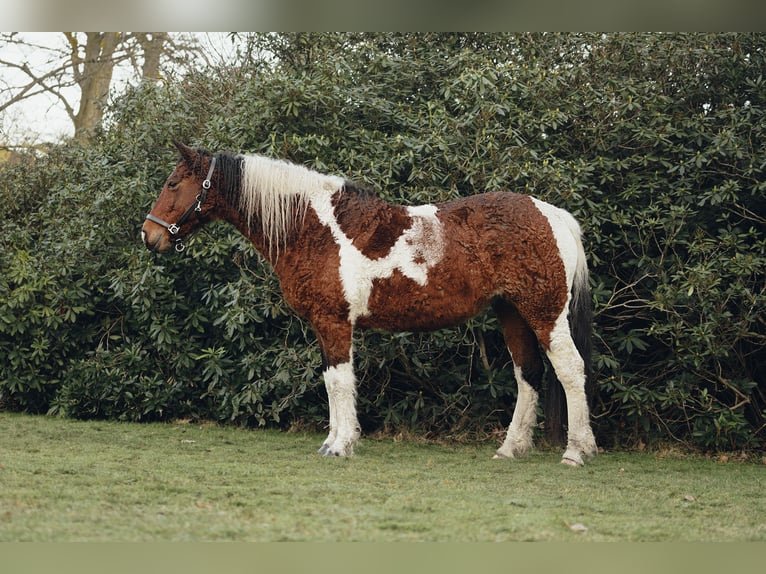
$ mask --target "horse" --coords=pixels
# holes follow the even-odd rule
[[[541,348],[549,360],[566,398],[567,441],[561,463],[579,467],[597,451],[585,388],[589,378],[591,306],[587,264],[578,223],[570,213],[531,196],[502,191],[482,193],[441,203],[412,206],[390,204],[368,189],[342,177],[323,174],[292,162],[254,154],[216,153],[174,142],[181,156],[142,226],[142,242],[153,252],[183,251],[187,237],[205,222],[226,220],[248,238],[278,276],[285,302],[312,327],[321,350],[323,376],[329,404],[329,433],[318,452],[326,456],[351,456],[361,431],[357,416],[352,334],[355,329],[380,329],[390,331],[428,331],[459,324],[491,307],[497,315],[511,359],[518,388],[517,399],[504,441],[492,458],[514,459],[527,453],[533,446],[536,409],[544,371]]]

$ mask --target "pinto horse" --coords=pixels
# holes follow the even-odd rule
[[[378,328],[391,331],[427,331],[462,323],[491,306],[497,314],[513,364],[519,394],[507,435],[494,458],[515,458],[531,449],[538,396],[544,370],[539,348],[546,353],[564,390],[567,408],[567,443],[562,463],[578,466],[598,450],[591,427],[585,388],[589,362],[591,306],[587,267],[578,224],[568,212],[531,197],[508,192],[485,193],[434,205],[406,206],[392,205],[341,177],[318,173],[302,166],[257,155],[215,154],[176,143],[181,156],[142,227],[142,240],[150,251],[183,250],[185,237],[210,220],[227,220],[249,239],[278,275],[286,302],[311,324],[320,345],[329,407],[329,435],[318,451],[327,456],[350,456],[360,431],[356,410],[356,381],[353,366],[352,332],[356,328]]]

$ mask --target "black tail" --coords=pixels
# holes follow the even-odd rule
[[[595,383],[592,379],[591,353],[592,349],[592,304],[589,281],[588,272],[583,251],[580,249],[579,260],[573,283],[571,299],[569,305],[569,317],[570,331],[576,347],[584,362],[585,382],[585,391],[589,408],[592,412],[596,389]],[[553,372],[548,381],[544,409],[546,420],[546,439],[553,445],[566,445],[566,431],[565,426],[567,418],[566,398],[561,384]]]

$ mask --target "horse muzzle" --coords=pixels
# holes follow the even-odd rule
[[[167,235],[166,231],[156,226],[145,223],[141,232],[142,241],[148,250],[159,253],[167,251],[172,245],[172,244]]]

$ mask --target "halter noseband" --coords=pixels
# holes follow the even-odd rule
[[[205,179],[202,183],[202,191],[197,195],[193,204],[189,206],[176,223],[171,224],[149,213],[146,217],[146,219],[162,226],[167,229],[170,235],[175,238],[175,250],[180,253],[186,248],[181,237],[174,237],[180,232],[180,228],[188,219],[192,212],[196,213],[198,220],[202,218],[201,214],[202,206],[206,200],[207,194],[211,184],[211,180],[217,160],[217,156],[213,156],[211,162],[209,170]]]

